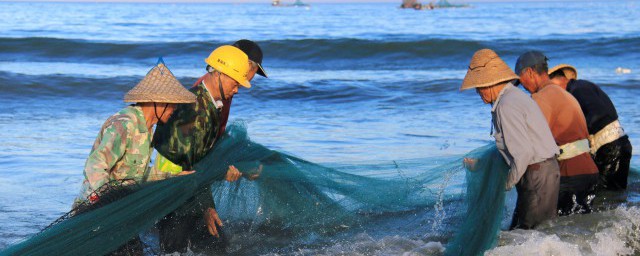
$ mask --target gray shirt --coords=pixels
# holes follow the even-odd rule
[[[494,135],[498,149],[507,163],[510,167],[506,188],[511,189],[521,178],[525,172],[528,165],[541,162],[556,155],[559,151],[546,120],[537,104],[521,90],[509,83],[502,90],[492,108],[492,119],[494,127]]]

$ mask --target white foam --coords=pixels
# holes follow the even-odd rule
[[[603,232],[598,232],[595,234],[596,238],[596,242],[591,246],[592,251],[597,255],[632,255],[634,251],[633,249],[626,247],[625,241],[616,236],[612,236],[609,234],[614,233],[610,230],[607,230]]]
[[[556,220],[543,225],[536,230],[518,230],[501,232],[499,246],[487,252],[486,255],[632,255],[640,253],[640,207],[621,207],[614,210],[590,214],[561,217]]]
[[[425,241],[418,239],[414,239],[398,236],[389,236],[378,239],[372,237],[365,233],[361,233],[353,237],[353,239],[341,241],[331,246],[316,250],[306,249],[298,251],[301,255],[390,255],[402,255],[406,256],[423,255],[440,255],[445,251],[445,247],[439,242],[429,241]]]
[[[640,253],[640,208],[636,207],[622,207],[612,211],[615,217],[616,218],[612,218],[612,226],[595,233],[596,241],[591,247],[594,252],[598,255],[631,255],[635,253]]]
[[[511,240],[514,244],[501,246],[489,251],[484,255],[581,255],[580,251],[576,245],[562,241],[557,235],[549,235],[536,231],[521,231],[521,235],[515,232],[519,231],[509,232],[512,233],[516,233]]]

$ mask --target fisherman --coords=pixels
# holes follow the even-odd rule
[[[193,170],[193,165],[202,159],[213,147],[218,138],[222,135],[227,121],[232,97],[238,92],[239,84],[247,88],[251,87],[250,81],[256,73],[267,77],[261,66],[262,52],[256,44],[248,40],[241,40],[236,43],[237,47],[226,45],[216,49],[205,59],[207,72],[190,91],[196,94],[197,100],[195,105],[185,106],[176,110],[176,114],[166,124],[159,127],[153,144],[162,157],[166,157],[165,164],[169,166],[174,165],[178,166],[169,168],[172,173],[176,170]],[[214,239],[210,236],[220,237],[219,228],[223,225],[215,208],[210,188],[202,191],[175,212],[170,214],[159,222],[160,240],[161,247],[164,253],[185,252],[188,246],[192,244],[192,249],[198,247],[199,241],[205,241],[201,249],[209,249]],[[228,181],[235,181],[243,175],[238,169],[230,165],[225,178]],[[250,61],[243,49],[255,57],[256,61]],[[256,175],[245,176],[245,178],[254,179]],[[160,167],[162,172],[167,168]]]
[[[597,165],[600,175],[599,185],[604,188],[610,190],[623,190],[627,188],[627,181],[632,151],[632,146],[619,121],[616,109],[607,94],[598,86],[590,81],[577,79],[577,70],[572,66],[565,64],[560,64],[549,70],[550,79],[554,83],[565,89],[575,97],[584,113],[589,133],[589,139],[592,157]]]
[[[506,187],[509,191],[515,184],[518,194],[517,202],[512,221],[511,228],[531,229],[542,222],[557,217],[556,209],[560,179],[559,172],[559,167],[555,157],[558,153],[558,149],[541,111],[527,95],[511,83],[519,78],[496,53],[489,49],[483,49],[476,52],[473,56],[460,90],[475,88],[485,104],[492,104],[492,133],[495,138],[497,148],[510,168]],[[466,164],[473,160],[465,159]]]
[[[266,78],[268,77],[262,66],[263,54],[261,49],[258,44],[250,40],[244,39],[240,39],[231,45],[241,50],[248,56],[250,65],[250,69],[247,75],[248,82],[252,80],[256,74]],[[221,136],[225,131],[229,116],[233,95],[223,102],[220,118],[221,122],[220,125],[220,129],[217,136]],[[204,74],[194,83],[194,87],[198,86],[204,79],[209,74]]]
[[[558,204],[558,210],[561,215],[576,213],[588,213],[592,211],[591,207],[593,198],[595,198],[595,190],[598,180],[598,169],[589,153],[588,131],[585,117],[577,100],[568,92],[552,82],[548,75],[547,57],[540,51],[529,51],[524,53],[518,58],[515,69],[525,89],[531,93],[533,99],[538,105],[545,117],[556,143],[560,148],[560,154],[558,158],[561,176]]]
[[[75,200],[73,213],[76,214],[100,207],[109,198],[112,189],[119,189],[152,180],[161,179],[148,167],[153,149],[151,145],[153,126],[167,121],[178,105],[194,103],[196,99],[195,95],[182,86],[161,60],[158,64],[148,72],[146,76],[132,89],[125,96],[123,101],[136,103],[123,109],[108,119],[103,125],[95,141],[85,165],[81,196]],[[142,254],[142,246],[139,239],[135,238],[126,245],[117,250],[114,254]],[[193,173],[190,171],[185,171],[175,174],[178,176]]]
[[[99,195],[93,192],[99,190],[102,186],[110,181],[123,180],[133,180],[139,183],[145,178],[152,180],[156,179],[147,167],[150,161],[152,150],[151,145],[152,127],[158,123],[165,123],[179,104],[194,103],[196,98],[194,94],[185,89],[169,70],[161,60],[138,84],[125,95],[124,101],[137,103],[125,108],[109,118],[103,125],[85,164],[84,173],[85,179],[82,185],[82,194],[78,202],[93,202],[99,200]]]
[[[247,76],[247,78],[250,82],[254,77],[257,74],[263,77],[267,78],[267,74],[262,67],[263,54],[261,49],[258,44],[250,40],[242,39],[234,42],[233,46],[243,51],[248,56],[250,65],[250,70]],[[217,137],[218,138],[223,134],[226,129],[226,125],[229,119],[230,109],[233,97],[232,96],[222,101],[219,118],[220,122],[220,129],[218,130]],[[174,173],[182,171],[182,167],[173,163],[160,155],[154,167],[155,168],[164,172]],[[192,89],[198,87],[205,78],[209,77],[209,72],[207,72],[194,83]],[[229,181],[234,181],[236,180],[226,179]],[[206,69],[209,68],[208,64]],[[155,139],[159,140],[160,138]]]

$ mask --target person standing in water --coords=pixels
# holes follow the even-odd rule
[[[560,149],[559,161],[561,178],[558,205],[558,210],[561,215],[566,215],[576,213],[591,213],[592,201],[595,197],[595,191],[598,180],[598,169],[589,153],[588,131],[585,117],[577,100],[568,92],[552,82],[548,75],[547,57],[540,51],[529,51],[522,54],[518,59],[515,68],[520,77],[520,81],[525,89],[530,92],[532,97],[543,113],[555,140]]]
[[[511,229],[519,228],[526,229],[534,228],[542,222],[557,217],[556,209],[560,177],[558,164],[555,157],[559,152],[543,114],[531,98],[511,83],[519,78],[494,51],[489,49],[483,49],[476,52],[472,58],[460,90],[465,90],[475,88],[484,103],[492,105],[492,133],[495,139],[497,148],[510,168],[507,182],[505,186],[508,191],[515,185],[518,193],[517,202],[512,221]],[[474,160],[464,159],[467,164]]]
[[[207,73],[203,77],[198,85],[190,89],[197,97],[196,104],[181,107],[177,109],[175,114],[166,124],[159,126],[154,145],[158,152],[170,162],[168,166],[177,165],[177,170],[192,170],[194,164],[201,160],[212,149],[221,135],[228,111],[224,114],[224,102],[230,103],[231,98],[238,92],[239,86],[251,88],[250,79],[256,73],[257,67],[240,48],[229,45],[225,45],[215,49],[205,60]],[[190,244],[192,249],[205,250],[214,245],[214,237],[219,237],[219,229],[222,225],[222,220],[218,216],[210,189],[205,189],[192,198],[177,210],[167,216],[158,223],[161,247],[164,253],[185,252]],[[235,181],[243,175],[235,166],[229,166],[225,179],[229,181]]]
[[[597,85],[587,80],[577,79],[577,70],[573,66],[565,64],[560,64],[550,69],[548,73],[552,82],[571,93],[577,100],[585,116],[588,130],[591,153],[600,173],[600,187],[610,190],[623,190],[627,188],[627,182],[632,152],[632,146],[619,121],[616,109],[607,94]]]

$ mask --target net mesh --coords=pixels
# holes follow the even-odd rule
[[[195,166],[196,173],[171,179],[128,187],[117,199],[86,212],[64,217],[33,237],[7,248],[1,255],[101,255],[111,252],[152,227],[156,222],[175,210],[201,191],[211,188],[219,214],[231,225],[225,224],[224,235],[234,241],[235,247],[227,248],[227,252],[248,253],[294,250],[299,247],[316,246],[350,236],[357,232],[389,234],[405,232],[431,234],[447,244],[446,255],[476,255],[495,245],[504,210],[504,184],[507,168],[494,146],[484,146],[465,156],[479,160],[473,172],[466,171],[462,164],[462,157],[452,157],[397,161],[392,163],[339,165],[327,167],[267,148],[250,140],[243,123],[234,123],[212,151]],[[257,175],[255,180],[242,179],[235,183],[221,182],[231,163],[248,176]],[[396,225],[397,220],[402,220],[403,225]]]
[[[54,221],[40,232],[41,233],[50,228],[74,216],[102,207],[118,200],[132,193],[140,188],[136,181],[132,179],[125,179],[121,180],[114,180],[106,183],[96,190],[90,193],[89,198],[100,198],[93,203],[87,202],[81,202],[75,205],[72,210],[68,212]]]

